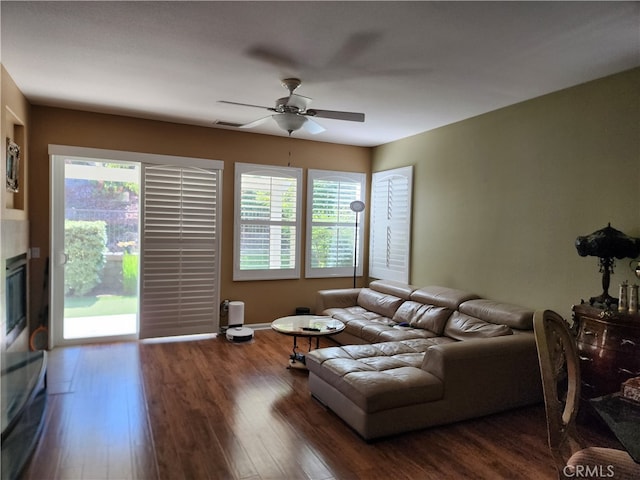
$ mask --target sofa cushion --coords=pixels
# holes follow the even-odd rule
[[[434,305],[447,307],[455,310],[463,302],[472,299],[480,298],[477,295],[469,292],[445,287],[435,286],[428,286],[414,291],[411,295],[410,299],[417,302]]]
[[[320,348],[307,353],[307,358],[321,365],[324,361],[336,358],[355,360],[370,366],[376,362],[375,358],[390,358],[397,362],[385,368],[394,368],[400,366],[411,366],[421,368],[426,351],[433,346],[456,341],[445,337],[437,337],[428,339],[411,339],[400,341],[383,342],[375,344],[349,345]],[[322,373],[317,374],[324,378]]]
[[[404,301],[403,299],[390,294],[386,294],[367,288],[362,288],[359,294],[357,302],[360,307],[386,317],[392,318],[398,308]]]
[[[414,286],[399,282],[387,280],[375,280],[370,283],[369,286],[370,289],[383,293],[390,294],[403,299],[408,300],[411,294],[416,288]]]
[[[346,308],[333,308],[325,310],[325,314],[346,323],[357,320],[380,321],[388,323],[395,324],[390,318],[382,316],[379,314],[365,309],[359,306],[354,306]]]
[[[442,382],[433,375],[420,368],[426,350],[433,345],[432,341],[419,339],[399,342],[388,342],[371,345],[352,345],[319,349],[307,353],[307,363],[309,370],[340,391],[364,411],[370,413],[410,405],[424,403],[442,398],[444,393]]]
[[[344,309],[329,309],[324,312],[333,318],[339,320],[345,324],[345,332],[360,338],[368,342],[374,342],[379,341],[377,335],[371,333],[380,328],[392,328],[396,323],[391,319],[366,310],[361,307],[357,306]],[[368,327],[368,335],[362,330]]]
[[[379,332],[377,342],[387,342],[405,340],[438,338],[435,333],[434,333],[429,330],[409,327],[395,326]]]
[[[441,335],[447,320],[452,313],[451,309],[444,307],[432,305],[428,305],[414,301],[406,301],[401,305],[393,316],[393,320],[398,323],[407,323],[409,326],[430,331],[437,335]]]
[[[367,324],[362,324],[359,337],[370,343],[377,343],[382,341],[386,341],[386,339],[382,338],[382,334],[388,331],[393,331],[396,329],[391,325],[395,324],[387,324],[380,322],[367,322]],[[413,336],[410,338],[414,338],[417,336]]]
[[[401,367],[382,371],[364,371],[347,373],[343,378],[344,385],[340,390],[365,412],[370,413],[416,404],[420,404],[440,399],[443,395],[443,383],[434,376],[419,368],[411,367]]]
[[[485,299],[475,299],[466,301],[459,306],[459,311],[468,315],[496,324],[502,324],[512,328],[523,330],[531,330],[533,327],[533,319],[534,311],[527,308],[511,304]]]
[[[401,327],[395,324],[392,320],[385,317],[379,317],[373,320],[352,320],[345,324],[345,332],[349,333],[362,339],[369,343],[374,343],[392,341],[436,337],[434,333],[428,330],[424,330],[407,327]]]
[[[465,314],[460,312],[454,312],[449,319],[444,329],[444,334],[449,337],[459,340],[463,340],[475,338],[484,338],[495,337],[513,334],[512,330],[506,325],[499,325],[482,320]]]

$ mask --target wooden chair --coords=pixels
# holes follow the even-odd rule
[[[640,479],[640,464],[634,462],[627,452],[610,448],[590,447],[585,448],[578,436],[575,427],[575,422],[580,400],[580,368],[574,338],[571,334],[567,324],[561,316],[550,310],[536,312],[534,319],[534,329],[544,394],[548,432],[548,442],[558,473],[558,479],[570,479],[585,478]]]

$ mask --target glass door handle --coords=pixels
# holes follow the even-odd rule
[[[69,259],[68,254],[65,252],[61,252],[59,255],[59,264],[62,265],[66,265]]]

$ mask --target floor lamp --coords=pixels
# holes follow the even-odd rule
[[[365,205],[361,200],[356,200],[350,203],[350,208],[355,214],[355,229],[354,252],[354,260],[353,283],[353,288],[356,288],[357,263],[358,239],[358,214],[365,210]]]

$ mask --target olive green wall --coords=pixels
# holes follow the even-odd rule
[[[267,323],[280,316],[293,314],[297,306],[315,307],[315,294],[318,289],[350,287],[353,281],[352,277],[342,278],[234,282],[232,278],[234,163],[239,162],[278,165],[303,168],[305,183],[307,170],[311,168],[370,173],[371,148],[367,148],[301,140],[291,138],[185,125],[134,118],[39,106],[32,106],[30,191],[31,246],[40,247],[42,258],[32,261],[31,304],[38,311],[45,258],[49,255],[50,228],[49,223],[49,168],[48,145],[54,144],[213,159],[224,161],[223,184],[221,262],[220,294],[222,298],[245,301],[245,323]],[[306,182],[302,191],[306,200]],[[304,267],[304,247],[301,262]],[[304,246],[305,237],[303,229],[302,241]],[[226,319],[221,319],[221,325],[226,324]],[[302,218],[306,219],[304,210]]]
[[[578,256],[574,244],[576,237],[605,227],[607,223],[631,236],[640,237],[640,68],[557,92],[375,148],[373,155],[373,172],[414,164],[414,183],[411,282],[417,285],[437,284],[469,290],[491,298],[539,308],[552,308],[569,318],[571,305],[602,292],[601,279],[596,258]],[[619,283],[624,279],[637,282],[629,267],[630,259],[617,260],[609,294],[617,296]]]

